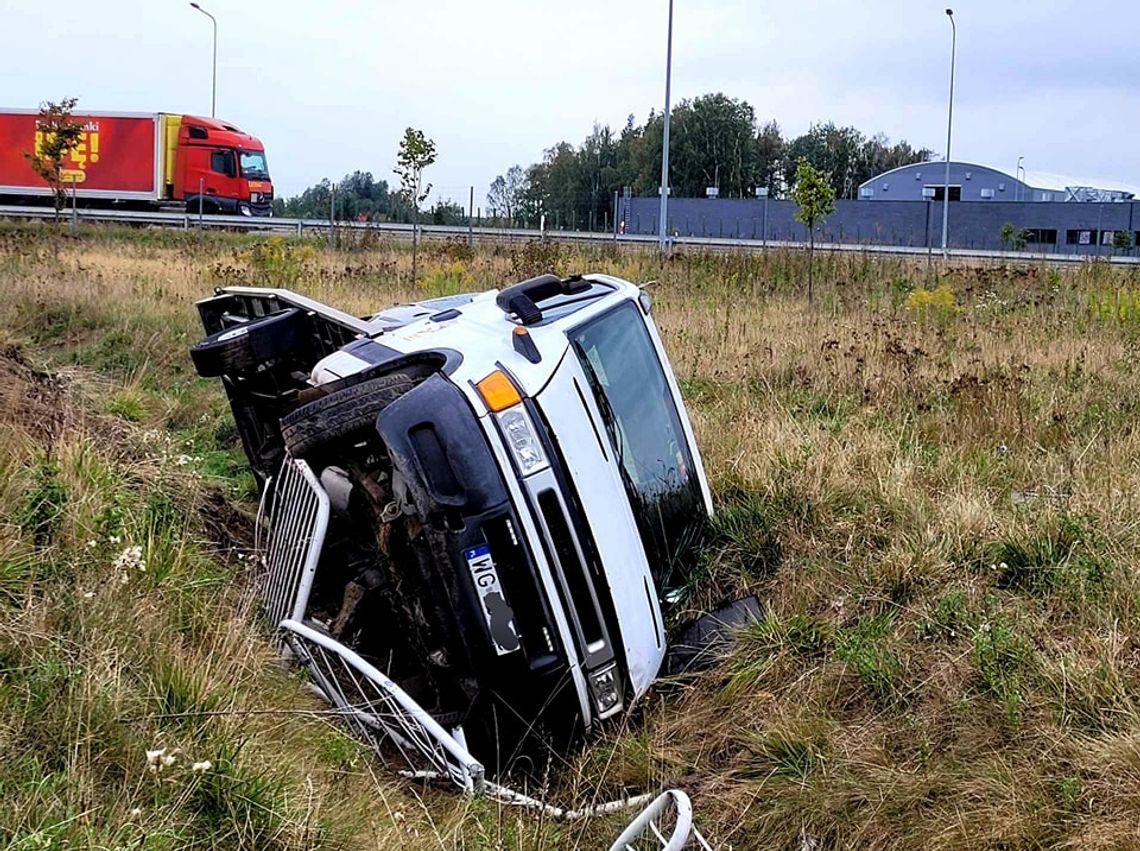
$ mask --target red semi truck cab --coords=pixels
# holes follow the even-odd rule
[[[222,119],[166,113],[84,113],[71,116],[85,127],[79,143],[64,159],[63,183],[84,205],[111,204],[158,206],[180,204],[193,213],[271,216],[273,189],[262,142]],[[51,188],[34,172],[27,155],[37,152],[42,141],[35,110],[0,110],[0,199],[9,203],[51,196]]]
[[[197,211],[200,199],[205,212],[228,213],[259,216],[271,216],[273,190],[264,149],[259,139],[226,122],[211,118],[168,115],[164,116],[168,140],[175,124],[177,131],[173,154],[174,170],[168,185],[171,199],[184,201],[190,210]]]

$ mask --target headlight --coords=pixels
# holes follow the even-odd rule
[[[241,215],[248,216],[252,216],[252,211],[248,205],[243,203],[244,204],[239,204],[239,211]]]
[[[533,425],[524,408],[519,405],[503,411],[495,415],[520,472],[523,477],[547,467],[548,463],[543,449],[538,439]]]
[[[589,680],[599,717],[603,716],[620,707],[621,697],[618,680],[616,665],[611,663],[609,666],[589,674]]]

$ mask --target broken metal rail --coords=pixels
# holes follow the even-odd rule
[[[279,625],[287,644],[299,662],[306,667],[315,684],[327,700],[340,711],[347,723],[383,760],[390,751],[382,746],[390,741],[406,764],[400,771],[418,773],[427,771],[449,779],[466,792],[483,792],[484,768],[468,751],[462,741],[462,729],[449,732],[394,682],[357,654],[328,635],[306,624],[288,618]]]
[[[693,839],[702,851],[712,851],[711,846],[693,823],[692,805],[688,795],[679,790],[667,790],[656,798],[635,817],[610,847],[610,851],[635,851],[645,847],[644,840],[657,845],[666,851],[682,851]],[[672,830],[665,826],[672,822]]]

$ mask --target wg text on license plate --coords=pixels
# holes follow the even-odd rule
[[[483,611],[497,654],[503,655],[519,650],[520,644],[513,612],[502,591],[496,568],[487,545],[482,545],[465,550],[464,554],[477,591]]]

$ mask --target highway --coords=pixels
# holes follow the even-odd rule
[[[202,215],[180,211],[133,211],[78,208],[64,211],[64,219],[138,226],[153,226],[182,229],[213,228],[304,236],[329,235],[329,220]],[[477,242],[520,242],[543,240],[571,243],[600,243],[611,242],[630,247],[653,248],[657,243],[657,236],[574,231],[429,225],[421,224],[419,228],[422,239],[471,239]],[[1064,264],[1090,261],[1095,255],[1044,253],[953,248],[949,253],[953,258],[1032,263]],[[720,250],[808,249],[807,242],[685,236],[671,238],[672,246]],[[939,258],[941,250],[922,247],[837,243],[816,243],[816,251]],[[335,232],[367,231],[395,238],[411,238],[412,224],[336,221]],[[52,208],[29,206],[0,206],[0,218],[27,219],[50,219],[56,216]],[[1100,256],[1098,258],[1113,264],[1140,265],[1140,256]]]

